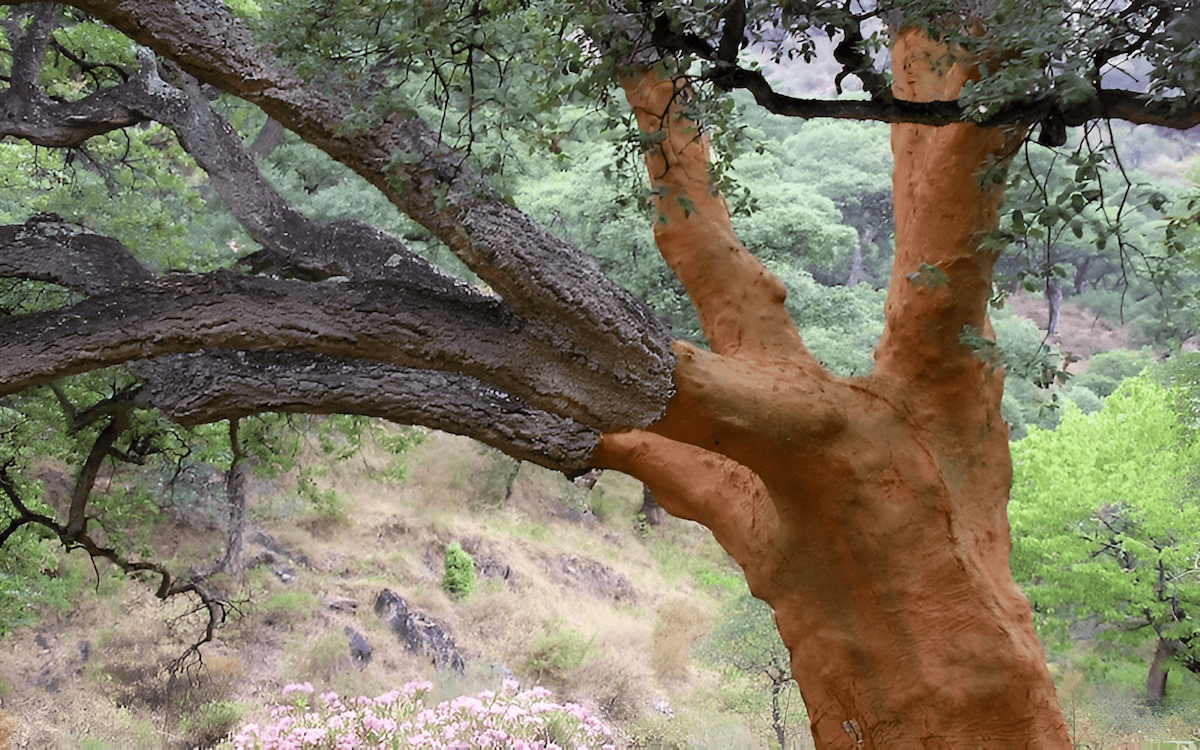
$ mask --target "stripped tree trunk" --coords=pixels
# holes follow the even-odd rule
[[[655,241],[693,300],[711,351],[677,342],[676,390],[663,417],[644,430],[605,435],[593,459],[645,481],[668,512],[704,523],[742,567],[754,594],[771,605],[809,714],[813,736],[821,748],[924,747],[1066,747],[1069,739],[1027,604],[1008,571],[1010,541],[1006,510],[1011,470],[1006,426],[999,412],[1004,374],[985,364],[959,339],[965,328],[991,334],[986,312],[994,257],[979,248],[982,238],[995,227],[1000,190],[980,180],[983,170],[1006,159],[1021,133],[962,124],[949,126],[893,125],[896,255],[875,371],[865,378],[839,379],[827,373],[808,352],[783,308],[785,289],[733,236],[726,205],[709,183],[705,142],[678,109],[684,93],[658,69],[630,70],[621,81],[643,131],[666,131],[645,156],[658,210]],[[893,51],[896,96],[912,100],[954,99],[967,74],[962,66],[939,64],[948,52],[913,30],[898,35]]]

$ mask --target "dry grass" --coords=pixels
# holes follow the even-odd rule
[[[657,611],[658,619],[651,644],[649,661],[656,678],[663,684],[687,682],[692,673],[690,653],[693,644],[709,632],[710,615],[689,598],[673,597],[662,604]]]
[[[86,588],[71,613],[13,634],[0,652],[0,683],[13,685],[3,709],[21,721],[12,737],[30,747],[184,746],[183,732],[221,723],[236,708],[250,720],[261,717],[286,682],[308,680],[319,689],[374,696],[411,679],[433,679],[437,698],[492,687],[511,673],[527,683],[540,678],[562,699],[586,703],[620,725],[635,727],[658,702],[681,707],[705,694],[701,687],[716,678],[690,661],[689,646],[705,632],[716,593],[696,588],[694,568],[731,565],[705,531],[675,521],[648,538],[636,533],[633,521],[641,502],[641,484],[610,471],[594,491],[603,498],[602,522],[564,513],[565,479],[536,467],[522,465],[506,505],[488,497],[502,468],[494,454],[463,438],[437,433],[402,457],[409,469],[406,481],[376,477],[398,459],[374,444],[345,461],[330,461],[310,450],[309,460],[322,464],[316,485],[337,492],[340,518],[307,511],[284,480],[258,485],[248,512],[263,521],[280,544],[307,557],[311,568],[298,568],[296,581],[284,584],[264,566],[250,571],[242,587],[253,597],[243,616],[225,625],[187,690],[166,680],[160,669],[196,633],[186,620],[171,626],[180,605],[162,606],[144,586],[105,572],[99,595]],[[373,613],[374,597],[386,586],[449,629],[468,662],[464,674],[437,674],[429,660],[406,651]],[[508,578],[479,578],[473,595],[453,603],[440,588],[442,551],[455,540],[509,572]],[[179,567],[211,559],[221,542],[220,532],[168,523],[153,532],[159,554]],[[60,679],[53,694],[29,674],[39,659],[37,637],[49,640]],[[359,631],[373,647],[371,662],[360,671],[352,665],[343,627]],[[704,705],[696,710],[695,728],[713,712]],[[566,558],[579,561],[570,576],[560,568]],[[79,655],[78,642],[89,641],[87,662]],[[623,586],[620,599],[604,587]]]

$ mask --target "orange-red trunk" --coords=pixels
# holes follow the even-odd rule
[[[986,315],[993,259],[979,243],[994,226],[999,190],[980,181],[981,170],[1005,159],[1019,134],[963,124],[938,128],[904,124],[892,126],[895,157],[896,257],[875,372],[862,379],[833,378],[810,356],[783,310],[783,288],[735,238],[724,202],[709,188],[704,140],[676,109],[676,84],[653,70],[631,71],[621,81],[643,129],[667,133],[646,156],[659,212],[655,233],[660,250],[690,293],[712,351],[677,343],[676,392],[663,417],[646,431],[607,435],[593,456],[596,463],[626,471],[647,483],[665,510],[706,524],[744,570],[753,592],[772,606],[820,748],[1067,747],[1066,728],[1025,600],[1009,574],[1006,507],[1010,476],[1007,431],[999,410],[1003,378],[958,341],[965,326],[990,333]],[[911,30],[898,36],[893,50],[897,97],[916,100],[954,98],[967,73],[963,65],[943,65],[945,50]]]

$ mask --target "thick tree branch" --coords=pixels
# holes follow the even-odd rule
[[[774,598],[775,572],[781,564],[775,542],[779,521],[763,483],[754,472],[722,455],[644,431],[604,435],[594,455],[595,465],[620,471],[645,482],[660,505],[674,516],[696,521],[712,530],[716,539],[745,572],[752,592],[764,601]]]
[[[313,413],[359,413],[469,435],[519,458],[569,473],[583,472],[599,433],[567,418],[536,410],[514,397],[470,377],[303,353],[207,351],[134,363],[128,368],[148,383],[138,396],[139,406],[160,408],[170,417],[186,425],[232,418],[268,410]],[[457,287],[453,279],[414,254],[397,239],[369,225],[353,220],[320,225],[301,215],[267,183],[227,122],[214,111],[191,77],[179,74],[188,107],[178,106],[181,97],[169,97],[170,105],[153,112],[155,119],[171,125],[238,218],[267,247],[249,258],[255,268],[311,280],[342,276],[357,280],[390,280],[449,290]],[[154,277],[119,244],[47,215],[33,218],[23,227],[0,227],[0,276],[32,278],[52,282],[84,294],[97,294]]]
[[[885,312],[885,329],[876,352],[876,374],[918,382],[931,397],[945,400],[944,387],[966,388],[963,398],[978,398],[970,386],[988,379],[987,369],[960,340],[964,330],[991,332],[987,316],[994,256],[980,245],[996,225],[1002,187],[979,173],[989,166],[1005,164],[1025,134],[1022,128],[996,129],[961,123],[935,128],[904,123],[892,125],[893,173],[896,224],[895,253]],[[893,45],[894,90],[899,98],[929,100],[955,95],[972,72],[960,63],[944,69],[930,66],[945,52],[944,44],[932,42],[913,28],[898,36]],[[942,405],[952,414],[965,405],[947,402]]]
[[[349,358],[370,358],[401,366],[460,371],[524,396],[532,404],[603,429],[629,425],[630,414],[623,413],[624,383],[612,381],[611,371],[595,368],[583,352],[565,353],[552,343],[553,334],[520,321],[501,300],[485,297],[466,288],[438,291],[380,282],[311,283],[238,276],[226,271],[205,275],[180,274],[125,286],[55,311],[10,317],[0,321],[0,392],[9,393],[75,373],[150,357],[214,347],[265,350],[298,350]]]
[[[495,447],[512,456],[573,475],[586,470],[599,433],[572,420],[534,408],[519,399],[463,374],[404,368],[378,363],[308,354],[209,350],[200,353],[172,355],[133,365],[128,369],[148,382],[137,395],[137,405],[160,409],[167,417],[186,426],[245,416],[264,411],[308,413],[350,413],[384,418],[401,424],[416,424],[468,436]]]
[[[263,249],[247,260],[255,272],[270,271],[286,276],[317,280],[338,276],[361,280],[395,277],[431,281],[443,274],[411,252],[401,241],[360,222],[344,222],[323,226],[303,215],[276,191],[259,171],[257,161],[227,120],[213,109],[196,79],[168,63],[172,79],[183,106],[165,107],[154,118],[174,129],[183,147],[209,176],[210,184],[246,231]],[[443,286],[447,280],[437,280],[436,285]]]
[[[52,99],[40,85],[41,70],[55,15],[53,5],[37,5],[27,12],[11,14],[5,24],[13,56],[10,85],[0,95],[0,136],[15,136],[40,146],[55,147],[79,146],[91,137],[152,119],[151,111],[162,111],[172,90],[159,79],[153,65],[153,56],[142,58],[139,72],[119,85],[103,88],[75,102]]]
[[[760,72],[738,68],[717,70],[711,77],[712,82],[725,89],[743,89],[752,94],[759,105],[772,113],[788,117],[845,119],[891,123],[910,123],[937,126],[966,122],[988,127],[1039,123],[1058,108],[1066,126],[1078,126],[1093,120],[1108,118],[1125,120],[1134,124],[1151,124],[1176,129],[1186,129],[1200,125],[1200,107],[1191,106],[1191,99],[1182,97],[1151,100],[1141,93],[1117,89],[1102,89],[1083,101],[1062,108],[1052,99],[1037,99],[1008,107],[982,119],[975,118],[954,100],[913,101],[895,97],[891,100],[828,100],[797,98],[776,92]]]
[[[0,226],[0,277],[29,279],[57,284],[77,293],[89,295],[111,291],[125,284],[147,282],[154,278],[153,273],[138,262],[120,242],[94,234],[81,227],[63,222],[59,217],[51,215],[36,215],[23,225]]]
[[[572,348],[607,352],[606,359],[590,365],[615,374],[618,379],[639,384],[624,394],[625,412],[639,415],[628,426],[643,426],[658,416],[671,390],[670,333],[642,302],[608,281],[590,256],[557,239],[499,199],[483,177],[459,155],[447,149],[425,122],[394,113],[370,128],[355,131],[344,127],[360,95],[357,87],[307,83],[276,64],[269,51],[257,45],[245,27],[222,6],[171,0],[81,0],[73,4],[173,61],[200,80],[253,102],[289,129],[364,176],[400,208],[435,234],[525,319],[540,322],[551,341]]]
[[[176,275],[153,279],[116,243],[51,220],[0,229],[6,275],[37,278],[100,294],[61,310],[4,319],[1,370],[5,393],[70,374],[133,360],[212,347],[303,351],[353,359],[369,359],[406,367],[460,371],[502,391],[519,396],[533,406],[600,429],[626,428],[643,419],[646,404],[630,397],[643,373],[618,365],[608,342],[594,339],[582,350],[557,330],[521,320],[503,301],[483,294],[429,266],[414,255],[381,257],[390,245],[363,243],[365,256],[340,246],[326,248],[349,271],[369,277],[400,275],[385,281],[307,283],[230,274]],[[361,223],[333,224],[322,237],[349,242],[364,238],[378,240],[382,232]],[[125,269],[136,283],[123,282],[107,273],[108,265]],[[86,258],[93,248],[99,260]]]
[[[712,351],[731,356],[786,359],[808,355],[783,305],[787,289],[739,241],[732,228],[728,207],[714,185],[708,171],[708,144],[698,127],[681,112],[690,92],[685,83],[672,80],[661,66],[626,71],[620,81],[642,131],[650,137],[645,154],[646,166],[654,193],[653,202],[659,215],[653,226],[657,248],[688,293]]]

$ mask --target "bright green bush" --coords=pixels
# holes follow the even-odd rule
[[[443,589],[453,598],[460,599],[469,595],[473,589],[475,578],[475,572],[473,558],[455,541],[447,547],[444,559],[444,574],[442,584]]]

